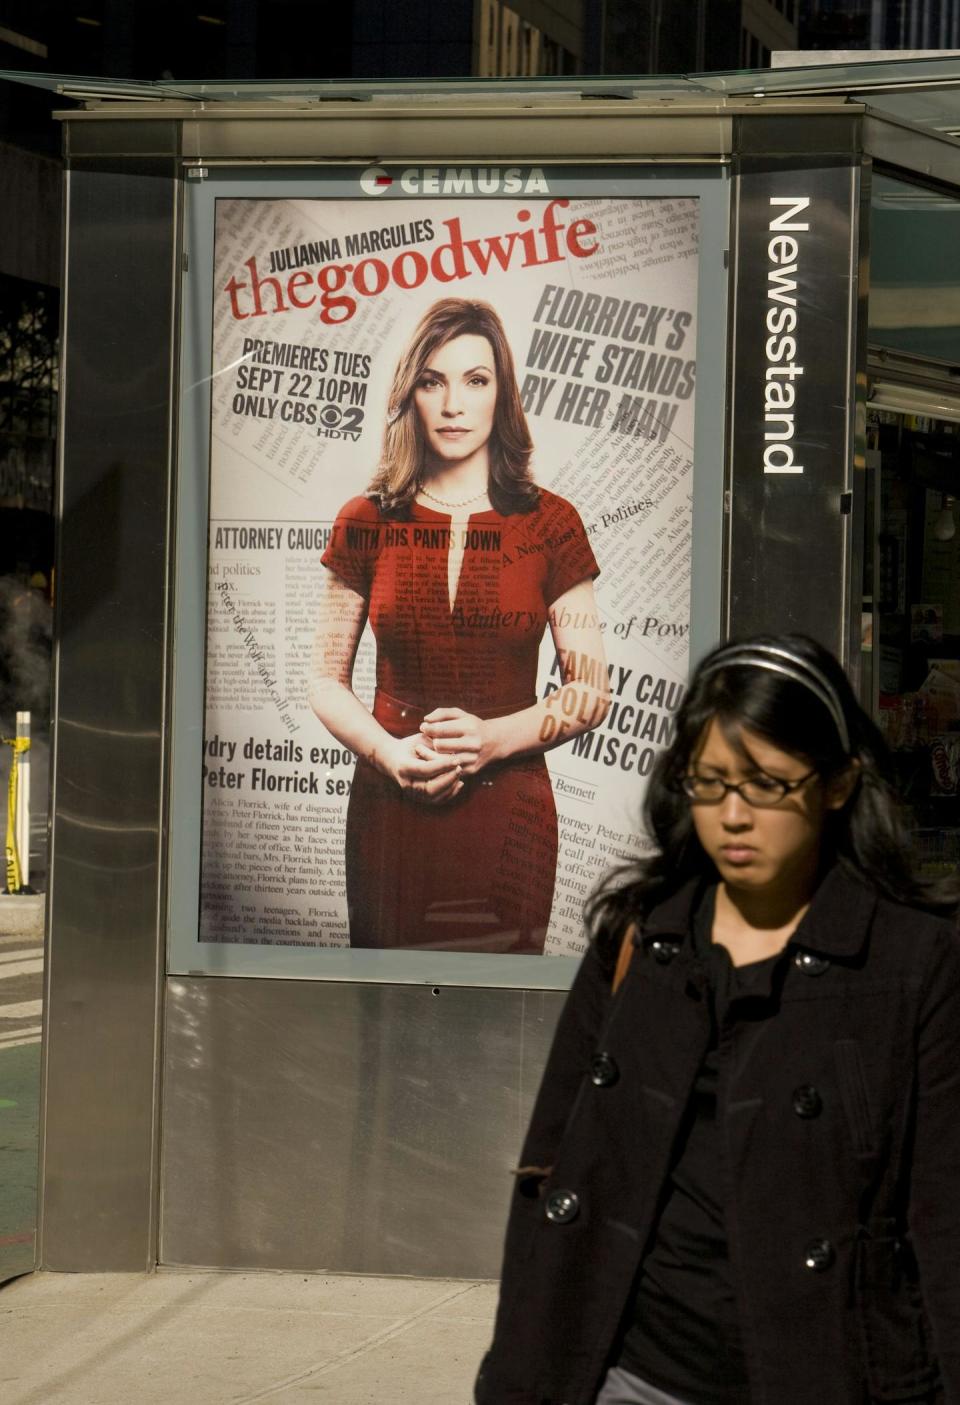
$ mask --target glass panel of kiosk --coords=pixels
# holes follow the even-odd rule
[[[954,871],[960,861],[960,392],[960,282],[956,274],[955,251],[960,233],[960,201],[949,192],[923,188],[881,175],[874,182],[871,225],[870,382],[867,423],[868,519],[864,573],[864,687],[879,725],[890,746],[924,867],[931,873]]]

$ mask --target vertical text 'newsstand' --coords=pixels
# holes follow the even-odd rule
[[[797,380],[805,371],[797,359],[798,339],[797,278],[800,259],[800,242],[794,235],[809,231],[809,224],[796,218],[810,206],[810,197],[778,196],[769,198],[770,207],[783,207],[779,213],[770,215],[768,251],[764,403],[764,444],[763,461],[765,474],[803,474],[803,466],[794,459],[795,414],[794,409],[798,396]]]

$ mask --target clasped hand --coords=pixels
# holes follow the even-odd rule
[[[493,748],[488,725],[481,719],[458,708],[440,708],[426,715],[418,733],[395,741],[390,771],[401,789],[412,797],[429,804],[443,804],[455,798],[464,789],[464,777],[475,775],[492,759]]]
[[[463,776],[477,775],[493,758],[494,746],[489,723],[482,719],[459,708],[439,708],[426,715],[421,725],[420,732],[427,746],[433,753],[454,758],[458,762]]]

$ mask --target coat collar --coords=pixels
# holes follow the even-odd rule
[[[809,909],[787,943],[832,957],[851,958],[859,953],[866,940],[878,900],[877,895],[863,880],[840,863],[836,863],[824,876],[815,893]],[[682,941],[690,934],[692,917],[704,885],[702,877],[689,880],[653,908],[642,925],[642,941],[671,936]]]

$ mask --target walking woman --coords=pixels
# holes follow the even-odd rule
[[[486,303],[450,298],[433,304],[420,321],[394,375],[380,466],[366,494],[341,509],[323,562],[327,568],[310,695],[314,711],[332,734],[358,755],[346,826],[346,880],[351,946],[542,953],[553,899],[558,840],[556,810],[543,752],[604,720],[610,692],[593,586],[598,568],[580,517],[570,502],[536,485],[530,467],[533,448],[520,400],[510,347],[497,313]],[[377,643],[376,691],[371,712],[354,691],[355,654],[368,617]],[[544,698],[536,697],[540,646],[548,624],[561,669],[561,686]]]
[[[591,941],[560,1021],[517,1174],[494,1341],[477,1378],[478,1405],[862,1405],[875,1401],[960,1403],[960,942],[956,926],[957,885],[924,883],[911,868],[897,813],[886,748],[833,657],[806,637],[761,637],[718,649],[698,667],[679,715],[675,740],[652,773],[645,814],[660,851],[593,900]]]

